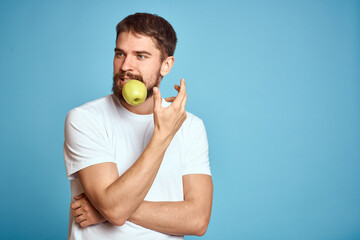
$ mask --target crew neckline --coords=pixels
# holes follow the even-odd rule
[[[137,114],[130,111],[123,106],[118,98],[113,94],[112,93],[112,98],[116,100],[115,101],[118,106],[119,112],[120,112],[128,117],[132,118],[132,119],[144,121],[152,120],[153,118],[153,114]]]

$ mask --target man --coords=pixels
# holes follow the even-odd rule
[[[113,94],[78,107],[69,112],[66,119],[65,129],[64,157],[68,177],[71,181],[71,193],[75,200],[71,205],[69,233],[69,239],[183,239],[183,235],[204,235],[210,219],[213,189],[208,158],[208,146],[205,128],[202,121],[192,114],[185,111],[187,96],[185,83],[183,79],[175,87],[178,96],[167,98],[163,102],[158,88],[163,77],[169,73],[174,63],[174,54],[177,38],[172,26],[162,18],[153,14],[138,13],[127,17],[117,25],[117,36],[114,61]],[[136,79],[141,81],[147,86],[148,96],[144,103],[137,106],[128,105],[121,95],[122,86],[130,79]]]

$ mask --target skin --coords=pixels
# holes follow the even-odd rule
[[[74,217],[81,227],[85,227],[107,221],[119,226],[123,225],[127,220],[152,230],[175,235],[201,235],[205,234],[210,218],[212,202],[213,186],[211,176],[200,174],[191,174],[183,176],[184,201],[174,202],[155,202],[143,201],[155,178],[160,166],[166,150],[174,136],[186,119],[186,113],[185,109],[187,98],[185,82],[182,78],[180,84],[174,86],[179,95],[164,100],[172,102],[171,106],[165,108],[161,106],[161,95],[158,88],[161,78],[169,73],[174,63],[174,56],[167,57],[164,61],[160,61],[161,53],[156,47],[152,38],[130,32],[123,32],[118,36],[114,60],[114,76],[122,71],[137,75],[141,75],[146,86],[153,89],[154,94],[142,104],[137,106],[132,106],[126,103],[123,99],[119,98],[122,105],[130,111],[139,114],[148,114],[153,113],[154,119],[154,133],[144,151],[135,162],[123,175],[119,176],[116,164],[112,163],[104,163],[93,165],[79,171],[78,176],[86,193],[74,197],[75,201],[71,205]],[[116,84],[121,89],[125,81],[119,80]]]

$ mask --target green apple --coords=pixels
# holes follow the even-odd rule
[[[122,89],[122,93],[123,97],[127,103],[131,105],[136,106],[144,102],[147,96],[147,89],[145,85],[145,84],[138,80],[132,80],[134,79],[127,81],[124,85]]]

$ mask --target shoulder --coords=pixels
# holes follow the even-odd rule
[[[112,108],[116,107],[113,102],[111,95],[105,97],[95,100],[74,108],[69,111],[66,117],[65,122],[65,138],[69,140],[74,139],[80,140],[79,139],[85,136],[90,137],[93,139],[99,138],[101,136],[106,136],[109,123],[109,117],[113,112]]]
[[[188,112],[186,112],[187,114],[187,118],[184,122],[182,127],[184,132],[194,133],[197,132],[202,131],[206,128],[205,127],[203,120],[199,117],[192,113]]]
[[[108,95],[108,96],[103,97],[84,104],[80,106],[74,108],[69,111],[67,115],[66,120],[78,120],[91,119],[95,120],[100,119],[105,115],[103,114],[107,114],[110,112],[111,108],[114,108],[115,103],[112,95]]]
[[[187,111],[186,114],[187,112],[187,117],[186,122],[189,124],[204,124],[202,119],[194,114]]]

